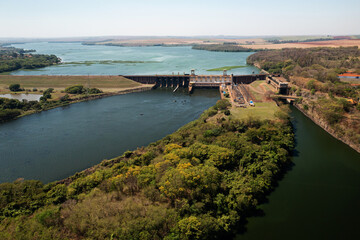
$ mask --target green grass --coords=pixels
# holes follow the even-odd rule
[[[259,87],[260,85],[261,84],[267,82],[264,80],[258,80],[253,82],[251,84],[249,84],[255,88]]]
[[[209,69],[206,71],[217,71],[230,70],[240,68],[247,67],[245,66],[226,66],[217,68]]]
[[[264,84],[263,86],[266,90],[267,91],[275,91],[275,89],[270,86],[272,85],[268,84]]]
[[[274,91],[275,90],[271,88],[269,84],[263,84],[267,82],[264,80],[257,80],[259,81],[255,81],[249,85],[252,86],[249,89],[250,93],[254,96],[255,99],[252,100],[256,101],[262,101],[265,91],[270,91]],[[256,90],[261,91],[262,93],[262,94],[255,91]],[[264,92],[264,88],[263,90],[260,85],[265,88],[265,90]]]
[[[141,84],[131,80],[125,78],[120,76],[48,76],[44,75],[38,76],[26,76],[4,75],[0,75],[0,88],[5,89],[11,84],[15,83],[19,83],[22,88],[37,88],[41,89],[48,88],[58,88],[62,89],[71,86],[76,85],[80,85],[87,86],[88,82],[90,82],[90,87],[93,87],[101,89],[105,88],[110,89],[112,88],[117,89],[130,88],[140,86]]]
[[[275,119],[274,113],[278,110],[279,110],[279,108],[276,104],[275,102],[262,102],[258,103],[255,103],[255,107],[239,108],[235,108],[231,109],[231,113],[235,118],[240,119],[244,119],[250,116],[257,118],[264,119],[271,119],[269,120]]]

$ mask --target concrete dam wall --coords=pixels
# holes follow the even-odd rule
[[[249,84],[257,80],[265,80],[267,76],[266,74],[240,75],[190,75],[187,74],[183,75],[126,75],[122,77],[124,77],[143,84],[153,84],[157,87],[183,87],[187,88],[191,85],[195,87],[217,87],[223,84],[227,85],[234,84]]]

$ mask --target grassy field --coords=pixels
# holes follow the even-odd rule
[[[256,102],[260,102],[267,101],[267,100],[265,97],[265,95],[267,91],[276,92],[276,90],[272,85],[268,84],[267,84],[265,80],[259,80],[257,81],[252,82],[254,83],[249,84],[249,90],[251,94],[254,98],[253,100]]]
[[[264,119],[275,119],[274,113],[279,109],[275,102],[271,101],[272,102],[267,102],[255,103],[255,107],[239,108],[235,108],[234,106],[231,110],[231,114],[236,118],[240,119],[244,119],[250,116],[257,118]]]
[[[0,91],[10,91],[6,88],[8,88],[10,84],[17,83],[23,88],[32,90],[34,88],[41,90],[49,88],[53,88],[59,90],[63,90],[67,87],[75,85],[82,85],[88,88],[88,83],[91,88],[98,88],[106,92],[116,91],[124,89],[133,88],[142,86],[142,84],[133,81],[120,76],[22,76],[4,75],[0,75]]]
[[[250,84],[249,86],[249,90],[251,94],[254,98],[253,101],[258,102],[262,102],[265,92],[260,87],[261,84],[265,83],[265,80],[261,80],[263,81],[256,81]]]
[[[226,66],[217,68],[209,69],[206,71],[217,71],[230,70],[240,68],[247,67],[245,66]]]

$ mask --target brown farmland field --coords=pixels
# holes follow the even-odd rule
[[[344,40],[336,40],[316,41],[311,42],[293,43],[273,44],[265,44],[245,45],[241,45],[242,47],[256,49],[273,49],[294,48],[304,48],[325,47],[341,47],[339,46],[345,47],[356,46],[360,47],[360,39],[346,39]]]

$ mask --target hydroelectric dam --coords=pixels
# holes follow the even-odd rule
[[[190,93],[195,88],[218,88],[222,86],[228,85],[249,84],[257,80],[266,80],[268,76],[267,74],[236,75],[228,75],[225,70],[222,75],[196,75],[193,69],[190,74],[177,74],[167,75],[124,75],[124,77],[143,84],[153,84],[155,88],[160,87],[171,87],[175,88],[179,87],[188,88]]]

